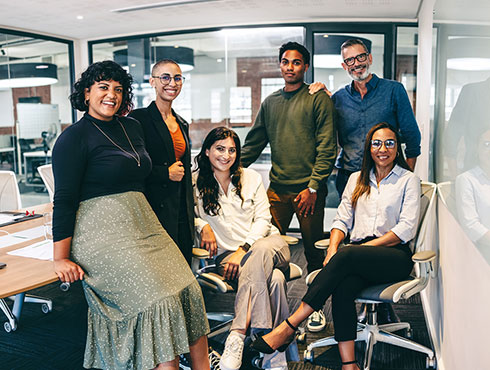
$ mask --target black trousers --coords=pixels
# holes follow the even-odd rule
[[[340,249],[322,269],[313,281],[302,300],[316,310],[322,309],[327,299],[332,295],[332,311],[335,333],[335,340],[340,341],[347,341],[356,339],[357,319],[355,300],[360,291],[368,286],[373,285],[398,281],[407,278],[413,267],[409,245],[400,245],[390,247],[348,245]]]
[[[183,185],[181,194],[179,214],[178,225],[178,233],[177,240],[175,241],[180,250],[184,256],[189,266],[191,266],[192,256],[193,241],[193,237],[190,233],[189,221],[188,216],[187,210],[187,206],[185,194],[185,189]]]

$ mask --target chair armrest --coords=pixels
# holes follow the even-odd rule
[[[197,279],[200,284],[203,280],[206,284],[206,286],[214,289],[222,293],[226,293],[228,290],[232,290],[232,287],[227,284],[224,280],[224,278],[217,274],[213,273],[203,273],[199,275],[198,274]]]
[[[415,253],[412,257],[412,261],[418,263],[424,263],[433,261],[436,257],[436,253],[432,251],[422,251]]]
[[[305,281],[308,287],[311,284],[321,270],[322,269],[317,269],[308,274],[305,280]]]
[[[289,277],[286,277],[286,280],[289,281],[295,280],[301,277],[303,273],[302,269],[296,264],[295,264],[291,262],[289,264]]]
[[[206,249],[200,248],[193,248],[192,250],[192,254],[194,258],[200,259],[204,259],[209,258],[209,253]]]
[[[329,248],[330,239],[321,239],[323,240],[319,240],[314,243],[315,247],[315,248],[324,250]]]
[[[281,236],[286,242],[289,246],[298,244],[299,241],[298,238],[292,236],[286,235],[281,235]]]

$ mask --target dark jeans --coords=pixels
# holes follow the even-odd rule
[[[325,203],[327,188],[322,188],[317,191],[317,196],[314,213],[305,217],[300,216],[297,206],[299,202],[295,202],[296,194],[277,194],[270,187],[267,191],[268,198],[271,206],[270,208],[273,224],[279,229],[280,233],[284,235],[287,231],[294,213],[299,221],[304,248],[305,255],[307,262],[307,271],[311,272],[322,267],[324,256],[323,251],[315,248],[314,243],[319,240],[323,239],[323,226]]]
[[[328,297],[332,294],[332,311],[335,333],[335,340],[340,341],[347,341],[356,339],[357,323],[355,300],[361,290],[371,285],[394,282],[404,279],[410,274],[413,266],[410,247],[406,244],[388,247],[349,245],[340,249],[322,269],[316,277],[302,300],[316,310],[322,309]]]

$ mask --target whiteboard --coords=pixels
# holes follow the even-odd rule
[[[57,104],[42,104],[18,103],[17,106],[18,128],[18,133],[17,131],[18,138],[31,139],[41,138],[41,133],[44,131],[55,133],[59,132],[60,125],[59,118],[59,109]]]

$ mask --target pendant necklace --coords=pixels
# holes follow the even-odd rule
[[[134,153],[134,155],[124,149],[109,137],[93,120],[89,119],[90,122],[108,139],[112,144],[118,148],[123,152],[127,154],[131,157],[136,161],[138,167],[140,167],[141,162],[140,157],[138,153],[135,149],[123,125],[116,116],[116,121],[118,122],[122,129]]]

